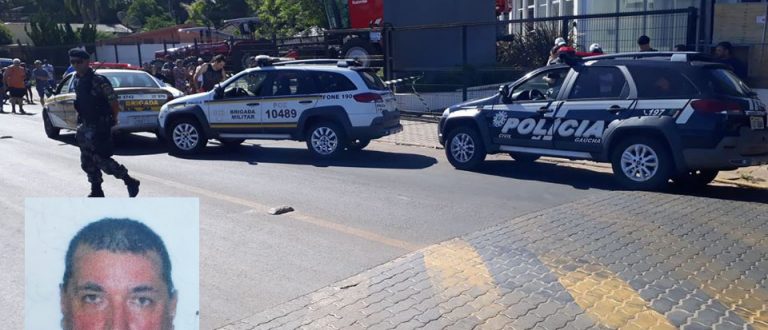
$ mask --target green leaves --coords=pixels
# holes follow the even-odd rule
[[[257,30],[257,34],[262,37],[269,38],[274,37],[289,37],[315,26],[320,27],[327,28],[327,22],[321,0],[247,0],[249,6],[254,10],[261,21],[261,25]]]
[[[166,11],[154,0],[133,0],[127,11],[126,19],[132,27],[139,28],[143,31],[148,31],[156,29],[175,25],[174,21]]]

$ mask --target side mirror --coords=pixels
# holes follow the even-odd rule
[[[214,99],[222,99],[224,95],[224,89],[219,85],[217,85],[214,90]]]
[[[509,89],[508,85],[505,84],[500,86],[499,91],[501,99],[502,104],[509,104],[513,102],[509,95]]]

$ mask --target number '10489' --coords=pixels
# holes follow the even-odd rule
[[[268,119],[279,118],[295,118],[297,115],[297,110],[293,109],[273,109],[271,110],[267,110],[266,112]]]

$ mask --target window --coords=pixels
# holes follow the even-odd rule
[[[628,97],[629,93],[629,88],[625,78],[621,71],[617,68],[611,67],[586,67],[581,70],[568,98],[571,99],[623,99]]]
[[[525,93],[527,90],[528,95],[522,97],[519,101],[528,100],[552,100],[556,98],[564,81],[569,69],[565,68],[560,68],[562,69],[550,70],[542,72],[530,78],[516,87],[511,91],[513,98],[521,93]]]
[[[63,78],[65,79],[58,84],[56,91],[57,94],[62,93],[66,93],[70,92],[70,88],[69,85],[71,81],[74,74],[73,74]]]
[[[155,88],[165,84],[160,82],[159,82],[152,76],[146,73],[136,71],[138,72],[108,72],[103,74],[110,82],[114,88],[127,87],[142,87]]]
[[[357,71],[363,79],[367,87],[372,90],[388,90],[386,85],[375,73],[368,71]]]
[[[338,73],[328,72],[312,72],[313,77],[319,93],[333,93],[356,90],[357,89],[353,82],[343,75]]]
[[[277,71],[271,83],[268,87],[266,91],[261,91],[268,93],[266,96],[285,96],[296,95],[297,93],[300,77],[300,73],[296,71]]]
[[[252,73],[245,74],[241,76],[234,81],[227,85],[224,91],[225,98],[249,97],[261,95],[260,91],[268,73],[264,72],[250,72]]]
[[[690,81],[679,72],[657,68],[641,67],[630,67],[629,70],[633,78],[638,90],[638,98],[689,98],[693,95],[698,94],[698,90],[692,85]]]
[[[749,97],[753,92],[749,87],[732,72],[730,70],[722,69],[710,69],[706,71],[707,86],[710,92],[720,95],[742,97]]]

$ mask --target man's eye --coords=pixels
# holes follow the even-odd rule
[[[138,297],[134,298],[134,303],[139,306],[142,307],[147,307],[153,305],[154,301],[152,298],[144,297]]]
[[[85,295],[81,298],[83,303],[90,304],[98,304],[102,302],[102,297],[98,295],[94,294],[89,294]]]

